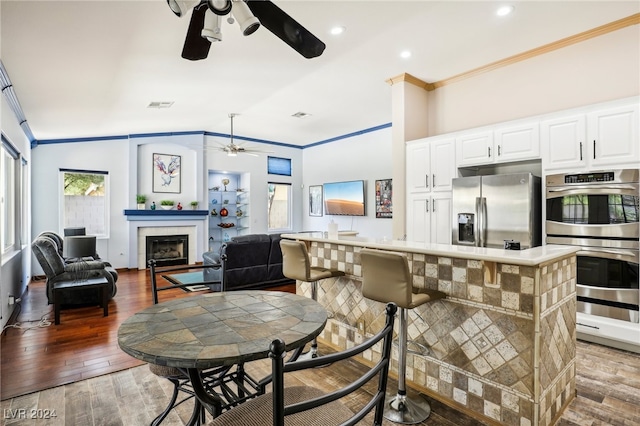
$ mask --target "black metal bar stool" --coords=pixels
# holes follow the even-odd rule
[[[312,299],[317,301],[317,285],[318,280],[325,279],[333,277],[344,276],[344,272],[327,268],[312,266],[305,242],[282,239],[280,243],[283,259],[283,275],[288,278],[311,283],[311,295]],[[310,351],[301,358],[314,358],[318,356],[317,345],[317,340],[314,338],[312,342]]]
[[[384,303],[393,302],[397,304],[400,319],[398,331],[398,389],[396,395],[388,394],[385,403],[384,417],[393,422],[405,424],[414,424],[419,423],[427,419],[431,412],[430,404],[421,397],[409,398],[406,391],[407,324],[408,309],[412,309],[423,304],[446,297],[445,293],[434,290],[428,290],[424,293],[412,293],[412,280],[406,256],[401,253],[367,249],[362,249],[360,253],[362,270],[362,292],[364,297],[373,300]]]

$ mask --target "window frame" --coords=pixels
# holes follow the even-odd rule
[[[293,227],[293,192],[291,183],[279,182],[267,182],[267,228],[268,232],[273,233],[280,233],[285,232],[292,231]],[[287,191],[287,226],[283,227],[273,228],[271,226],[271,221],[269,207],[270,200],[269,193],[270,195],[269,185],[275,185],[279,186],[286,187]]]
[[[64,187],[66,173],[85,174],[92,174],[104,176],[104,209],[103,213],[104,227],[104,232],[100,233],[91,231],[87,228],[87,233],[90,233],[98,238],[109,238],[110,232],[110,208],[109,204],[110,194],[110,188],[109,171],[74,169],[59,168],[59,187],[60,203],[61,209],[59,217],[59,230],[61,234],[64,232],[64,227],[85,226],[85,224],[79,224],[67,223],[66,212],[66,203]]]
[[[2,156],[0,163],[0,174],[2,177],[2,185],[0,189],[0,223],[2,223],[1,237],[1,252],[4,257],[17,249],[18,236],[17,229],[18,220],[17,215],[18,204],[16,199],[18,191],[17,185],[19,181],[17,179],[16,170],[19,170],[16,166],[20,158],[19,153],[2,133],[2,140],[0,152]]]

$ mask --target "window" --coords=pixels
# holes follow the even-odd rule
[[[277,157],[267,156],[267,170],[268,174],[273,174],[287,176],[291,176],[292,171],[291,166],[291,159]]]
[[[29,188],[29,170],[27,161],[23,158],[21,160],[21,178],[19,187],[20,191],[20,209],[19,209],[21,244],[24,245],[28,244],[29,238],[29,226],[30,224],[28,219],[29,215],[30,195],[28,188]]]
[[[85,227],[87,234],[99,236],[108,236],[108,173],[106,172],[60,169],[61,173],[63,201],[62,228],[73,227]]]
[[[268,186],[268,231],[284,231],[292,229],[291,222],[291,184],[269,183]]]
[[[2,182],[0,190],[0,198],[2,206],[0,213],[0,221],[2,224],[2,252],[6,253],[13,249],[16,243],[16,170],[17,154],[3,137],[2,150],[2,155],[0,167]]]

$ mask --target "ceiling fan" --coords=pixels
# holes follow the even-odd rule
[[[272,151],[266,151],[242,146],[243,144],[234,142],[233,131],[233,118],[239,114],[231,113],[230,112],[229,116],[231,123],[230,140],[228,145],[220,144],[216,147],[211,147],[226,153],[229,156],[236,156],[239,154],[246,154],[256,156],[260,153],[272,153]]]
[[[228,15],[227,21],[233,24],[236,20],[245,36],[252,34],[262,25],[304,57],[309,59],[322,55],[326,45],[281,9],[269,0],[167,0],[172,11],[179,17],[185,16],[189,10],[193,9],[182,53],[182,57],[189,60],[198,60],[205,59],[208,55],[211,43],[222,40],[221,24],[222,16]]]

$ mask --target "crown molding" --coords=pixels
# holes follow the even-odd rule
[[[597,37],[631,26],[640,24],[640,12],[627,17],[556,41],[491,63],[433,83],[426,82],[407,73],[385,80],[391,85],[403,82],[413,84],[428,91],[431,91],[443,86],[458,82],[465,79],[535,57],[575,44]]]

